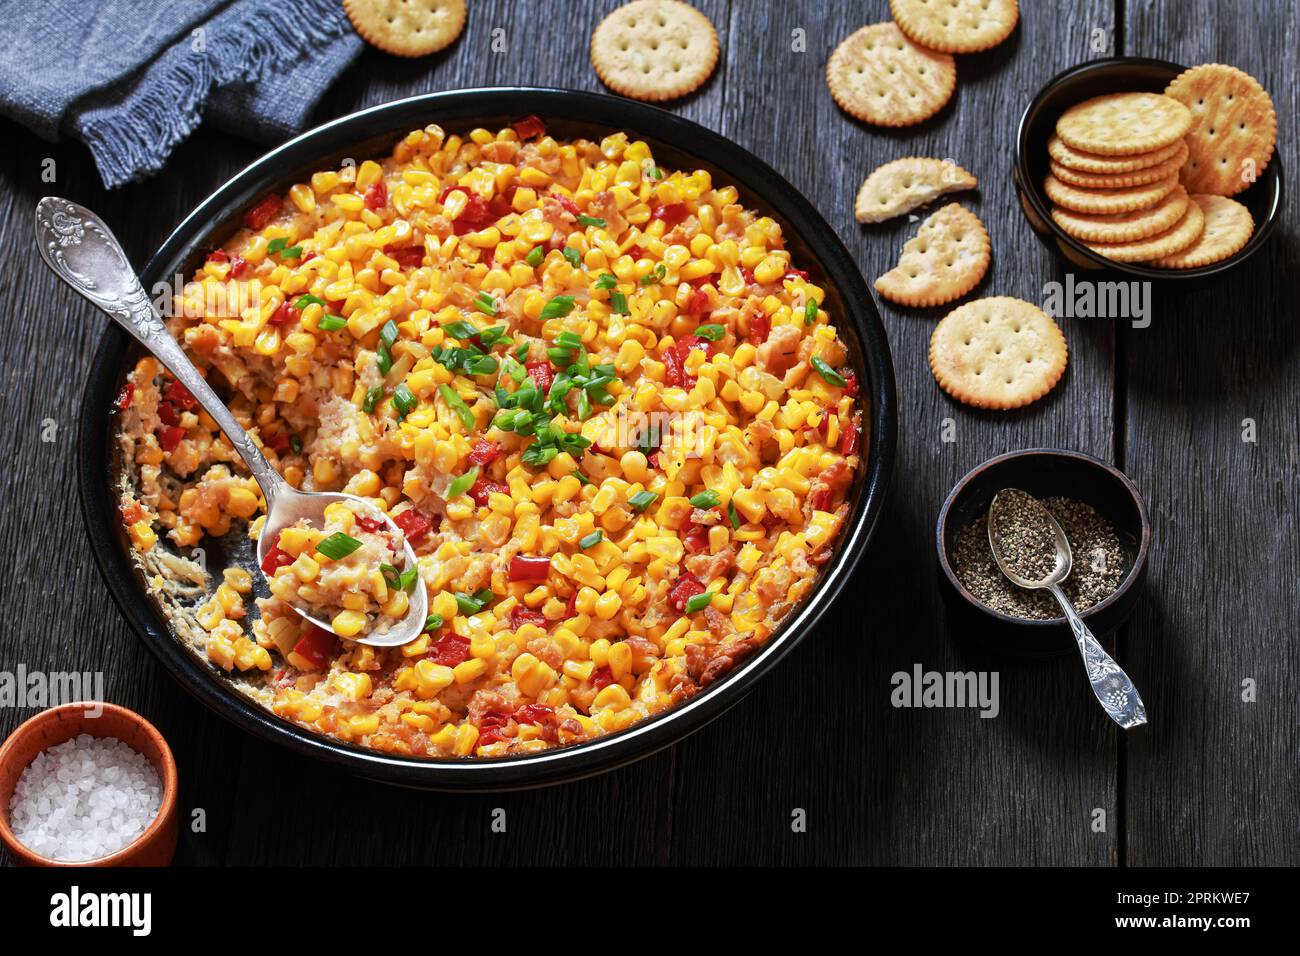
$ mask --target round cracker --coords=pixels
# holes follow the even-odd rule
[[[714,71],[719,55],[718,37],[712,23],[704,14],[680,0],[634,0],[612,12],[601,21],[592,35],[590,54],[593,66],[602,82],[617,93],[640,100],[659,101],[680,97],[700,87]]]
[[[1166,179],[1172,175],[1178,175],[1188,155],[1187,145],[1180,141],[1173,156],[1163,163],[1128,172],[1109,174],[1097,174],[1078,171],[1054,162],[1049,163],[1052,175],[1066,184],[1087,189],[1119,189],[1148,184]]]
[[[1085,189],[1064,183],[1050,174],[1045,178],[1044,191],[1053,202],[1064,208],[1093,215],[1115,214],[1149,208],[1155,206],[1179,185],[1178,176],[1175,172],[1156,182],[1120,189]]]
[[[914,43],[892,22],[871,24],[853,33],[836,47],[827,63],[826,77],[832,96],[841,109],[866,122],[881,126],[898,127],[917,124],[934,115],[947,103],[955,87],[956,73],[955,62],[949,54],[928,50]]]
[[[1173,269],[1187,269],[1200,267],[1224,260],[1236,254],[1245,246],[1254,230],[1254,222],[1248,209],[1236,200],[1209,194],[1192,194],[1191,199],[1204,213],[1204,228],[1196,240],[1181,251],[1153,260],[1152,265]]]
[[[1134,92],[1109,94],[1089,99],[1068,109],[1057,121],[1056,134],[1067,144],[1078,150],[1104,155],[1124,155],[1147,152],[1162,148],[1182,138],[1191,124],[1191,113],[1180,101],[1158,93]]]
[[[1204,214],[1196,202],[1188,202],[1183,216],[1172,229],[1143,239],[1124,243],[1086,243],[1090,249],[1110,259],[1120,262],[1145,262],[1156,258],[1173,254],[1190,246],[1200,235],[1204,226]]]
[[[1179,185],[1155,207],[1110,215],[1092,215],[1054,207],[1051,217],[1064,232],[1085,242],[1131,242],[1164,232],[1173,227],[1185,213],[1189,199],[1183,186]]]
[[[360,36],[368,43],[390,54],[407,57],[419,57],[441,50],[452,43],[462,32],[466,19],[466,0],[343,0],[344,10]]]
[[[971,173],[951,161],[922,157],[907,157],[884,164],[873,171],[862,184],[855,200],[854,214],[857,221],[865,223],[881,222],[908,212],[948,193],[975,188],[978,182]]]
[[[941,4],[935,0],[890,0],[892,19],[907,36],[928,49],[952,53],[972,53],[986,50],[1002,42],[1013,32],[1018,20],[1018,0],[945,0]]]
[[[952,301],[968,293],[983,279],[990,261],[990,243],[986,230],[977,216],[957,203],[950,203],[937,211],[922,224],[916,236],[906,242],[897,266],[879,277],[875,283],[876,290],[886,298],[899,304],[916,307],[936,306]]]
[[[1189,191],[1227,196],[1241,192],[1252,184],[1270,161],[1276,144],[1276,117],[1273,103],[1269,95],[1254,77],[1233,67],[1220,64],[1206,64],[1186,70],[1169,84],[1165,94],[1185,104],[1193,118],[1186,140],[1191,153],[1181,179]]]
[[[1062,375],[1068,362],[1068,348],[1061,330],[1045,312],[1027,301],[1010,297],[995,297],[976,300],[958,307],[938,323],[931,337],[930,367],[939,385],[955,399],[979,408],[1012,409],[1031,403],[1051,391]]]
[[[1181,140],[1169,144],[1161,149],[1130,155],[1102,156],[1077,150],[1063,142],[1054,132],[1049,138],[1048,145],[1049,156],[1053,162],[1077,171],[1095,174],[1110,175],[1134,171],[1163,163],[1177,153],[1183,144]]]

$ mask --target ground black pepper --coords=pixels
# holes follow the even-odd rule
[[[1078,611],[1082,611],[1102,601],[1118,588],[1130,567],[1130,559],[1112,525],[1087,503],[1062,497],[1052,497],[1041,500],[1065,531],[1073,556],[1073,568],[1061,586]],[[975,520],[957,533],[950,557],[954,572],[963,585],[983,604],[1002,613],[1028,619],[1042,620],[1062,616],[1058,606],[1048,591],[1023,589],[1010,582],[997,566],[988,540],[987,527],[988,512],[986,508]],[[1054,557],[1045,571],[1024,574],[1028,578],[1040,579],[1050,572]],[[1054,548],[1048,535],[1045,547]],[[1041,554],[1041,549],[1033,548],[1032,555]]]

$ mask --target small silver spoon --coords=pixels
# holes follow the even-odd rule
[[[222,429],[246,463],[264,495],[268,513],[256,548],[259,567],[281,530],[304,518],[317,527],[322,526],[324,508],[333,502],[352,501],[382,515],[392,531],[402,533],[392,520],[364,499],[343,493],[302,492],[289,485],[268,461],[171,336],[112,232],[97,216],[85,208],[59,197],[45,197],[36,206],[35,229],[39,251],[46,264],[66,283],[122,326],[169,370]],[[384,647],[405,645],[420,635],[426,622],[428,601],[423,581],[418,576],[407,615],[386,633],[349,638],[355,642]],[[295,606],[295,612],[332,634],[331,623],[314,618]],[[418,559],[410,543],[405,541],[406,567],[414,567]]]
[[[1094,694],[1109,716],[1125,730],[1147,723],[1145,708],[1141,698],[1129,677],[1117,663],[1101,646],[1068,599],[1061,586],[1072,570],[1072,552],[1066,535],[1049,510],[1036,499],[1021,491],[1028,500],[1024,505],[1038,510],[1036,517],[1051,528],[1055,550],[1055,567],[1047,576],[1039,580],[1027,579],[1015,572],[1004,559],[1005,550],[998,534],[996,516],[1008,503],[1007,491],[1015,492],[1019,489],[1006,489],[996,494],[990,506],[988,518],[988,534],[990,546],[999,569],[1015,584],[1025,589],[1047,589],[1056,599],[1069,623],[1077,642]]]

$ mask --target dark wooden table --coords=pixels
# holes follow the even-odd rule
[[[205,130],[179,148],[163,176],[110,194],[103,190],[83,147],[46,144],[6,120],[0,170],[0,315],[5,414],[0,456],[12,475],[0,521],[0,669],[102,670],[107,699],[142,711],[168,736],[179,764],[186,816],[201,808],[207,828],[183,833],[177,861],[190,864],[445,863],[1299,864],[1297,720],[1300,709],[1300,559],[1296,523],[1300,362],[1297,358],[1297,191],[1290,192],[1281,230],[1253,261],[1192,294],[1157,287],[1149,329],[1087,319],[1064,320],[1071,367],[1054,394],[1019,414],[979,414],[948,400],[929,374],[926,349],[935,316],[881,304],[897,366],[901,438],[890,506],[857,579],[823,627],[736,709],[683,744],[613,774],[541,792],[457,797],[402,791],[340,775],[242,734],[184,694],[126,627],[86,554],[73,474],[79,392],[105,323],[41,266],[31,239],[32,206],[46,192],[72,197],[104,214],[140,265],[180,217],[263,148]],[[1272,92],[1281,128],[1277,152],[1295,174],[1298,24],[1293,3],[1201,0],[1022,0],[1022,23],[1011,40],[985,54],[958,58],[959,88],[934,120],[898,133],[858,124],[835,108],[822,77],[828,52],[856,27],[888,17],[886,0],[837,4],[696,0],[718,28],[723,50],[718,72],[700,92],[670,107],[730,137],[776,166],[818,206],[871,280],[889,267],[914,224],[860,228],[850,214],[855,191],[869,169],[904,154],[954,158],[980,178],[972,203],[992,235],[993,267],[979,293],[1042,301],[1045,282],[1064,279],[1062,266],[1041,247],[1020,215],[1009,177],[1015,123],[1032,94],[1061,68],[1111,52],[1237,65]],[[1152,725],[1123,739],[1095,706],[1076,658],[1033,665],[969,654],[949,631],[935,583],[932,529],[943,495],[966,470],[998,452],[1039,445],[1073,448],[1116,462],[1146,494],[1155,525],[1149,585],[1135,615],[1110,645],[1144,694]],[[448,53],[410,63],[367,51],[324,98],[320,120],[426,90],[527,83],[601,90],[587,58],[589,32],[613,3],[472,0],[466,32]],[[889,675],[919,663],[927,669],[1001,671],[1001,715],[983,720],[972,710],[894,710]],[[32,711],[0,709],[3,735]],[[806,810],[807,832],[791,832],[795,808]],[[494,808],[506,810],[507,832],[492,832]],[[503,28],[508,50],[491,52],[493,29]],[[793,30],[805,30],[807,52],[792,52]],[[45,158],[56,160],[56,182],[41,181]],[[955,441],[941,440],[946,419],[955,422]],[[1250,419],[1258,440],[1242,441]]]

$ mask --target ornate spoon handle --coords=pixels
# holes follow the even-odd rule
[[[93,212],[59,197],[44,197],[36,207],[35,228],[39,251],[46,264],[67,284],[114,319],[175,375],[229,438],[250,469],[266,497],[268,512],[273,505],[275,496],[288,487],[167,330],[115,236]]]
[[[1126,729],[1146,724],[1147,719],[1143,701],[1128,675],[1102,647],[1080,617],[1059,585],[1050,585],[1049,589],[1064,612],[1076,639],[1094,694],[1107,713],[1117,724]]]

